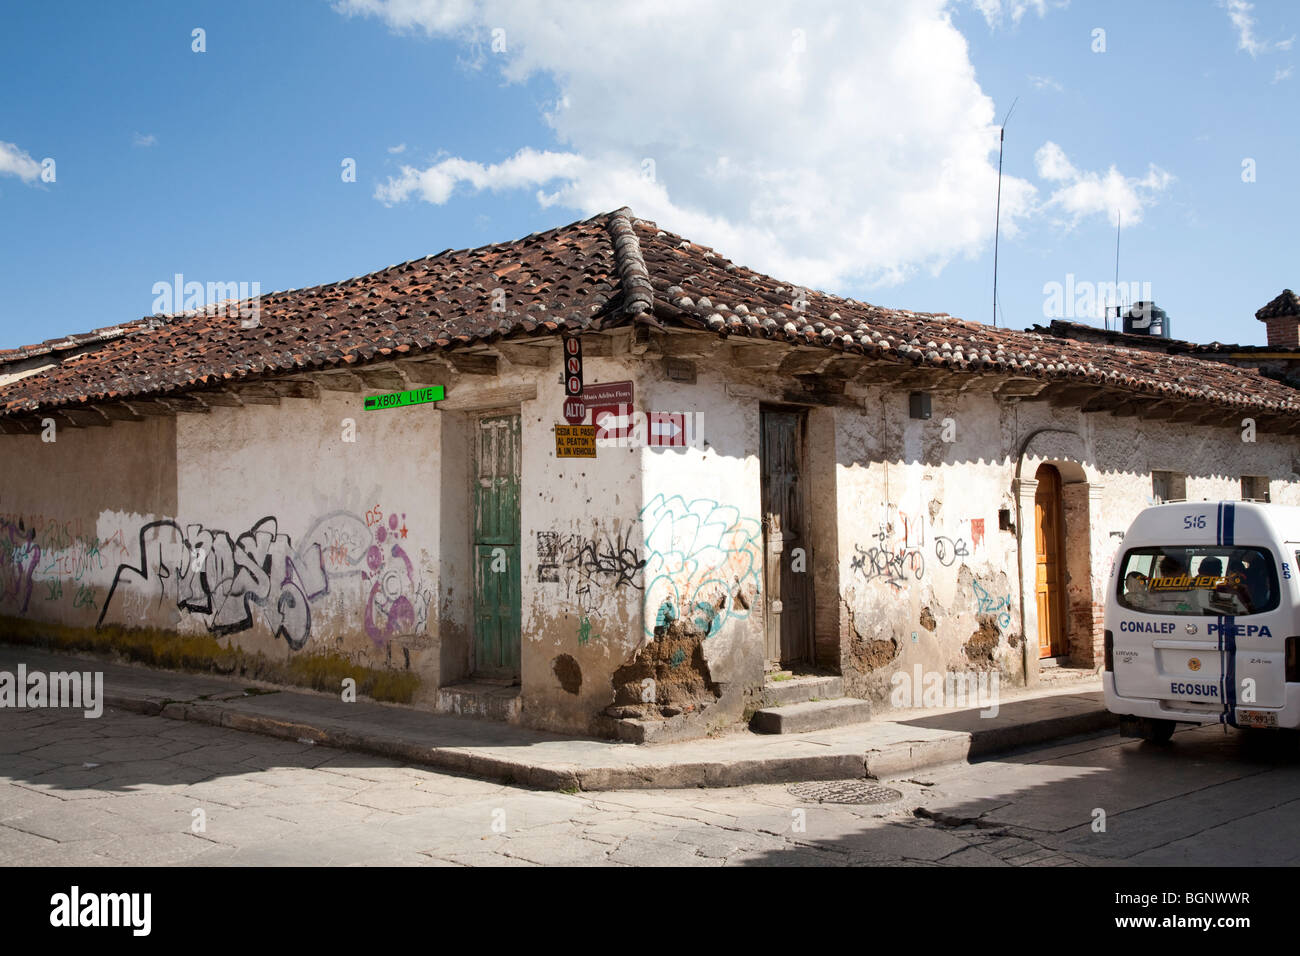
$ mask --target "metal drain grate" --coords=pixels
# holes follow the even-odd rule
[[[894,802],[902,799],[902,793],[896,790],[879,786],[867,780],[849,780],[810,782],[791,784],[788,791],[806,802],[852,804],[881,804]]]

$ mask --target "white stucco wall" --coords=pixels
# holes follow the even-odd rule
[[[472,456],[475,421],[481,414],[517,410],[522,420],[520,531],[523,714],[533,725],[588,731],[614,700],[620,670],[635,663],[665,620],[700,617],[709,680],[723,687],[730,707],[762,685],[765,648],[759,409],[783,390],[723,361],[696,361],[694,383],[669,380],[657,355],[640,359],[616,343],[585,358],[587,383],[633,380],[637,411],[697,414],[698,445],[684,449],[604,442],[595,459],[556,459],[553,430],[563,401],[558,346],[546,367],[500,362],[498,375],[457,375],[443,404],[364,412],[361,393],[322,391],[320,397],[61,431],[55,444],[30,434],[0,439],[0,613],[68,624],[143,624],[206,635],[278,659],[333,653],[365,667],[411,671],[422,681],[416,704],[430,707],[433,690],[473,670]],[[1188,498],[1240,498],[1240,475],[1269,475],[1274,502],[1300,504],[1300,442],[1268,433],[1243,443],[1240,429],[1183,425],[995,399],[986,388],[935,390],[931,420],[909,419],[906,389],[850,385],[841,403],[811,409],[807,468],[815,515],[812,538],[819,659],[849,677],[849,691],[887,704],[890,676],[898,670],[996,668],[1011,681],[1032,678],[1037,654],[1037,614],[1033,591],[1033,477],[1040,463],[1053,463],[1065,477],[1067,626],[1072,650],[1087,656],[1114,549],[1132,518],[1152,501],[1152,470],[1185,473]],[[342,440],[347,418],[355,420],[355,443]],[[999,529],[1002,508],[1016,527]]]

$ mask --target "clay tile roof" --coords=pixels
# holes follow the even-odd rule
[[[87,333],[73,334],[31,345],[10,349],[0,349],[0,365],[46,355],[72,351],[130,334],[144,327],[147,321],[142,319],[120,325],[94,330]]]
[[[0,386],[0,414],[15,414],[113,399],[164,395],[240,379],[340,367],[468,345],[509,335],[553,334],[560,328],[592,328],[623,308],[622,291],[627,281],[619,276],[606,215],[512,241],[468,250],[450,250],[328,285],[263,294],[257,302],[257,326],[240,318],[252,314],[251,302],[233,303],[224,308],[150,317],[131,323],[130,333],[94,340],[98,347],[70,355],[54,367]],[[57,349],[58,342],[0,352],[0,380],[10,364]]]
[[[1255,313],[1257,319],[1264,321],[1271,318],[1292,317],[1300,317],[1300,299],[1290,288],[1285,290]]]
[[[947,315],[886,308],[811,290],[804,290],[733,263],[704,247],[694,245],[648,222],[635,223],[646,265],[656,292],[656,315],[664,314],[682,324],[718,332],[823,347],[888,361],[953,370],[1003,373],[1010,376],[1103,385],[1163,398],[1205,402],[1234,409],[1300,413],[1300,392],[1253,369],[1193,357],[1110,343],[1093,343],[1034,332],[997,328]]]
[[[262,295],[257,327],[245,328],[239,317],[202,311],[148,318],[96,334],[0,353],[0,382],[9,364],[81,339],[58,364],[0,384],[0,414],[19,414],[104,400],[167,394],[240,379],[356,365],[512,337],[552,335],[571,329],[598,329],[629,323],[693,329],[840,351],[874,361],[1047,380],[1066,380],[1245,410],[1300,413],[1300,392],[1249,368],[1111,343],[1085,342],[1051,334],[995,328],[944,314],[886,308],[792,285],[735,264],[713,250],[661,229],[625,208],[518,240],[469,250],[450,250],[328,285]]]

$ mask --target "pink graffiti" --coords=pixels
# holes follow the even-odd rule
[[[366,551],[366,565],[369,570],[362,575],[372,582],[366,601],[364,623],[367,634],[378,648],[383,646],[395,635],[415,633],[426,616],[430,595],[422,593],[417,583],[414,566],[403,548],[396,541],[407,534],[403,515],[399,527],[399,515],[393,513],[388,516],[386,527],[381,520],[374,529],[376,542]],[[376,508],[373,514],[383,514]]]

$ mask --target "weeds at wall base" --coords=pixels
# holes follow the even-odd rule
[[[379,701],[409,704],[420,684],[419,678],[411,672],[381,670],[359,666],[338,654],[300,654],[286,661],[272,660],[260,653],[251,653],[225,645],[209,635],[187,635],[160,629],[107,626],[100,630],[39,622],[0,615],[0,640],[58,651],[88,652],[166,669],[244,677],[287,686],[307,687],[328,693],[340,694],[344,678],[355,679],[357,693]]]

